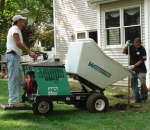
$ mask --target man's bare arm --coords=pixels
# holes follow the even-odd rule
[[[128,47],[126,45],[123,49],[122,53],[124,54],[128,53],[127,52]]]
[[[135,67],[137,67],[141,65],[144,61],[142,60],[138,61],[134,66]]]
[[[13,36],[16,44],[20,49],[24,51],[28,54],[33,58],[36,60],[37,58],[36,54],[29,50],[26,45],[25,46],[23,42],[23,45],[20,41],[19,36],[17,33],[14,33]]]
[[[31,51],[21,43],[20,42],[19,35],[16,33],[15,32],[13,36],[16,44],[20,49],[24,51],[28,54],[30,55]]]

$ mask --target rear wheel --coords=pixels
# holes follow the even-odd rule
[[[50,114],[48,113],[52,112],[53,108],[53,104],[52,101],[39,101],[33,104],[33,112],[34,114],[43,115]]]
[[[86,104],[88,111],[93,112],[107,112],[109,104],[108,99],[103,95],[99,93],[93,93],[88,99]]]

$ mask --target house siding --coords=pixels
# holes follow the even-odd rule
[[[88,7],[87,0],[55,0],[55,36],[55,40],[56,56],[60,58],[61,62],[65,62],[65,60],[68,48],[69,43],[72,41],[71,36],[73,34],[75,35],[76,32],[80,32],[92,30],[98,30],[97,27],[98,23],[97,25],[97,11],[93,10]],[[104,20],[103,15],[104,11],[113,10],[117,8],[131,7],[137,5],[141,6],[141,29],[142,35],[141,35],[144,46],[145,46],[145,28],[144,7],[144,0],[123,0],[125,1],[111,2],[113,3],[101,4],[100,7],[100,21],[100,31],[100,41],[99,45],[103,50],[106,54],[124,66],[128,66],[128,58],[126,55],[122,54],[122,51],[123,47],[117,48],[106,48],[102,45],[104,45]],[[118,82],[113,85],[125,86],[127,85],[127,78],[126,78]]]
[[[76,32],[92,30],[96,30],[97,28],[97,14],[96,10],[93,10],[88,7],[88,4],[86,0],[55,0],[55,32],[56,38],[55,40],[56,56],[60,58],[61,62],[65,62],[65,60],[68,48],[69,43],[72,41],[71,36],[72,35],[74,34],[74,36]]]
[[[144,0],[125,0],[123,1],[115,2],[107,4],[101,4],[100,7],[100,22],[101,30],[100,34],[101,40],[101,46],[104,52],[109,56],[115,60],[120,63],[124,66],[127,66],[128,64],[128,57],[126,55],[122,54],[122,51],[123,47],[117,48],[105,48],[104,45],[104,20],[105,22],[103,15],[105,11],[107,11],[117,9],[128,7],[133,7],[131,6],[135,7],[133,6],[138,5],[141,7],[141,37],[144,47],[145,45],[145,24],[144,20],[145,22],[144,13]],[[126,78],[121,81],[119,81],[113,85],[117,85],[126,86],[127,84],[127,78]]]

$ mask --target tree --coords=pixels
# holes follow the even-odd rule
[[[26,42],[28,47],[32,45],[33,45],[33,41],[35,41],[37,39],[44,42],[49,42],[49,45],[46,45],[51,47],[54,46],[54,41],[52,37],[53,37],[52,28],[48,26],[49,24],[53,23],[53,8],[52,4],[53,2],[52,0],[48,0],[42,1],[44,0],[38,0],[32,1],[28,0],[27,2],[26,0],[26,6],[22,5],[25,7],[22,7],[33,11],[29,11],[28,16],[29,19],[32,19],[32,23],[25,29],[29,28],[28,29],[27,31],[24,30],[23,32],[24,36],[31,35],[30,36],[30,38],[27,37],[27,38],[24,37],[24,38]]]
[[[43,37],[39,35],[46,35],[43,33],[38,33],[38,25],[39,27],[42,22],[49,24],[53,23],[53,4],[52,6],[53,0],[23,0],[25,1],[17,0],[1,0],[0,3],[0,30],[1,28],[0,35],[0,46],[1,46],[0,50],[0,54],[4,53],[5,51],[6,38],[7,32],[12,23],[11,24],[11,20],[14,15],[19,13],[29,18],[29,22],[23,30],[23,34],[25,42],[29,48],[33,44],[36,39],[42,40],[43,38]],[[24,10],[28,10],[28,13],[24,13]],[[44,37],[48,39],[45,40],[49,40],[49,36]],[[52,30],[51,28],[47,28],[47,29]]]
[[[3,12],[5,3],[5,0],[1,0],[0,7],[0,11]]]

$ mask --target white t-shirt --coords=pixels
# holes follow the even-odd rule
[[[17,46],[14,39],[13,34],[16,33],[19,35],[20,43],[24,44],[23,43],[23,39],[22,34],[20,30],[17,26],[15,26],[15,25],[11,27],[8,32],[7,37],[7,46],[6,44],[7,48],[6,52],[11,52],[9,51],[14,50],[20,57],[22,54],[22,50],[18,47]]]

